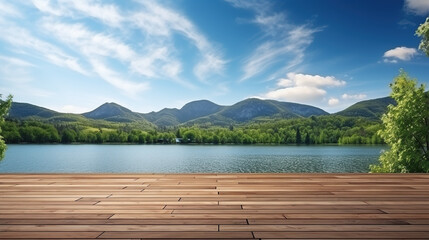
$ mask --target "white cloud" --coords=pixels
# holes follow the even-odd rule
[[[402,28],[413,27],[413,29],[416,25],[417,24],[411,21],[406,19],[402,19],[402,20],[398,22],[398,25],[402,27]]]
[[[12,23],[7,21],[0,17],[0,40],[4,40],[13,52],[17,49],[34,58],[42,59],[55,65],[69,69],[88,76],[96,75],[117,88],[133,94],[147,89],[149,80],[169,79],[191,89],[196,87],[180,76],[186,71],[193,73],[201,82],[205,82],[214,75],[222,75],[227,62],[220,51],[196,26],[187,16],[181,13],[176,9],[154,1],[134,1],[133,9],[120,7],[118,3],[95,0],[32,0],[25,4],[26,8],[33,7],[36,12],[31,18],[35,22],[34,31],[20,22]],[[196,50],[194,64],[183,64],[181,58],[191,59],[188,54],[178,47],[176,41],[177,37],[190,43]],[[18,16],[17,6],[0,0],[0,15]],[[128,80],[136,77],[140,80]],[[134,43],[137,36],[139,41]]]
[[[217,54],[209,52],[211,53],[205,53],[202,59],[197,64],[194,68],[194,74],[201,80],[205,82],[206,82],[206,78],[207,78],[214,74],[221,75],[224,70],[225,65],[227,62],[217,55]]]
[[[41,25],[51,34],[52,34],[61,41],[78,48],[86,55],[96,55],[108,57],[113,57],[124,61],[132,58],[136,55],[130,47],[113,37],[100,33],[93,32],[89,30],[82,24],[68,24],[52,21],[46,21]]]
[[[9,4],[5,1],[0,1],[0,17],[6,15],[14,17],[22,17],[22,15],[14,6]]]
[[[0,60],[1,60],[7,63],[15,66],[24,67],[34,67],[34,65],[28,62],[17,58],[5,56],[1,56],[0,54]]]
[[[191,21],[179,13],[165,7],[159,5],[152,1],[142,1],[141,3],[145,8],[132,16],[133,21],[144,33],[158,37],[166,37],[168,40],[174,32],[181,34],[191,41],[199,51],[201,55],[201,59],[194,68],[194,73],[200,80],[204,80],[214,74],[220,74],[224,69],[226,62],[222,57],[217,49],[215,49],[205,36],[198,31]]]
[[[19,48],[25,48],[35,53],[36,56],[54,64],[58,66],[65,67],[84,75],[88,75],[87,71],[82,67],[76,58],[69,55],[65,53],[58,47],[40,39],[35,37],[31,34],[27,30],[14,25],[10,23],[5,22],[4,24],[0,24],[0,38],[10,43],[10,44]]]
[[[174,77],[173,73],[180,73],[180,65],[176,62],[168,63],[171,61],[169,55],[168,48],[164,47],[152,47],[146,55],[146,56],[139,57],[131,61],[131,69],[136,72],[142,75],[150,78],[159,77],[162,73],[167,73],[169,77]],[[160,62],[167,63],[160,68],[156,64]],[[170,71],[165,72],[166,68]]]
[[[287,64],[282,70],[281,74],[284,74],[284,71],[289,69],[297,65],[303,61],[305,49],[310,45],[313,40],[313,34],[319,30],[315,29],[311,29],[304,26],[299,26],[290,31],[284,38],[272,41],[267,41],[261,44],[245,62],[245,64],[243,68],[244,74],[241,80],[246,80],[255,76],[256,75],[265,71],[274,64],[284,60],[285,57]]]
[[[331,97],[328,101],[328,105],[330,106],[334,106],[339,104],[339,99]]]
[[[399,59],[400,60],[406,61],[410,60],[413,56],[417,54],[417,50],[414,48],[400,47],[396,47],[396,48],[386,51],[383,56],[383,57],[388,60],[384,61],[395,63],[393,60]]]
[[[80,52],[87,56],[94,55],[118,59],[129,64],[130,70],[148,78],[168,78],[187,86],[192,86],[178,76],[183,72],[183,64],[179,61],[173,38],[175,33],[185,36],[199,51],[200,59],[194,66],[193,71],[197,78],[204,80],[214,74],[221,74],[226,63],[220,53],[194,25],[189,19],[175,10],[151,1],[136,1],[141,5],[134,11],[124,12],[116,5],[93,0],[55,0],[51,1],[41,0],[33,0],[33,4],[41,11],[52,16],[70,17],[76,19],[84,17],[95,18],[111,27],[122,26],[122,31],[129,32],[139,29],[143,34],[141,44],[145,46],[141,52],[119,40],[124,38],[115,38],[112,34],[98,33],[89,30],[89,27],[82,24],[66,24],[62,18],[50,18],[44,21],[44,27],[63,42],[79,47]]]
[[[343,86],[347,83],[345,81],[337,79],[331,76],[323,76],[317,75],[299,74],[295,73],[291,72],[293,73],[288,73],[286,78],[279,79],[277,83],[278,89],[270,91],[261,97],[266,98],[281,100],[305,103],[315,103],[323,101],[323,99],[327,92],[324,88],[329,87],[338,87]],[[332,100],[330,104],[331,105],[334,100]]]
[[[137,83],[133,82],[123,79],[120,75],[103,64],[102,62],[92,59],[91,62],[94,72],[98,74],[101,78],[108,82],[112,85],[119,89],[120,89],[132,95],[136,95],[139,92],[149,89],[149,83],[146,82],[142,83]]]
[[[306,74],[297,74],[292,72],[287,74],[287,78],[285,79],[281,79],[278,83],[279,86],[287,86],[293,83],[293,85],[298,86],[312,86],[316,87],[331,86],[342,86],[346,84],[346,82],[342,80],[336,79],[335,77],[331,76],[310,75]]]
[[[40,11],[46,13],[56,16],[67,16],[76,18],[78,14],[91,17],[99,20],[111,26],[119,26],[124,20],[116,5],[110,4],[101,4],[97,1],[91,0],[62,0],[58,1],[44,0],[32,0],[33,5]]]
[[[0,92],[5,93],[11,94],[18,98],[22,97],[22,96],[26,97],[30,96],[40,98],[48,97],[53,95],[53,93],[37,87],[40,85],[33,79],[34,75],[34,71],[37,70],[36,66],[26,61],[17,58],[6,56],[0,56]]]
[[[72,105],[64,105],[66,106],[62,106],[59,111],[65,113],[74,113],[78,114],[88,112],[90,111],[90,109],[83,107]]]
[[[9,85],[13,85],[13,86],[25,84],[29,83],[33,81],[33,77],[31,71],[25,66],[24,66],[10,62],[4,61],[0,61],[0,82],[6,83]]]
[[[417,15],[421,15],[423,16],[429,14],[429,1],[427,0],[405,0],[405,8],[409,11]]]
[[[68,15],[72,13],[66,9],[68,8],[59,4],[53,5],[53,3],[49,0],[32,0],[33,5],[40,11],[43,12],[51,14],[57,16],[59,16]]]
[[[253,1],[247,0],[227,0],[225,1],[229,3],[233,6],[237,8],[249,9],[252,10],[260,12],[263,12],[268,10],[270,6],[269,2],[263,1],[251,0]]]
[[[343,94],[342,97],[342,99],[348,100],[352,99],[353,100],[361,100],[366,98],[368,96],[365,94],[357,94],[351,95],[347,94]]]
[[[327,95],[325,90],[314,87],[306,86],[294,86],[296,87],[283,88],[268,92],[263,97],[265,98],[281,100],[288,101],[304,103],[311,103],[319,100],[324,97],[323,96]]]
[[[67,24],[59,22],[45,21],[43,25],[45,29],[63,42],[73,46],[74,49],[86,57],[89,62],[97,61],[101,58],[107,58],[116,59],[128,65],[131,71],[147,78],[154,78],[167,77],[184,85],[189,86],[187,82],[181,80],[178,76],[182,70],[180,62],[172,57],[167,47],[160,47],[152,45],[146,47],[142,53],[138,53],[132,48],[120,40],[108,35],[91,31],[81,24]],[[128,90],[135,93],[136,89],[132,88],[125,88],[118,84],[113,84],[117,81],[112,81],[111,75],[96,73],[102,78],[106,77],[106,81],[124,91]],[[136,88],[142,90],[145,88]],[[119,78],[116,75],[115,79]]]
[[[119,26],[123,22],[123,18],[116,5],[110,4],[100,4],[96,1],[90,0],[68,0],[67,3],[72,7],[83,14],[100,20],[105,23],[112,26]]]
[[[384,58],[383,61],[385,63],[398,63],[398,60],[394,59],[390,59]]]
[[[251,22],[257,24],[261,29],[264,34],[263,41],[248,58],[244,62],[243,75],[239,81],[244,81],[264,72],[275,65],[281,63],[283,66],[273,73],[270,79],[277,78],[304,61],[305,51],[313,41],[313,34],[322,30],[319,28],[312,28],[307,25],[294,25],[287,22],[284,13],[276,13],[272,10],[272,6],[265,1],[253,1],[231,0],[227,0],[233,7],[251,10],[255,13],[255,17]]]

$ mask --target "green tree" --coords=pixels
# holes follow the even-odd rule
[[[308,132],[307,133],[305,139],[305,144],[308,145],[311,143],[310,136]]]
[[[62,143],[71,143],[76,141],[76,135],[77,135],[75,131],[71,129],[67,129],[63,131],[62,136]]]
[[[0,123],[1,125],[4,121],[4,118],[7,114],[11,106],[12,102],[12,95],[9,95],[4,102],[1,98],[1,93],[0,95]],[[1,135],[0,136],[0,160],[3,159],[5,152],[7,147],[3,139],[2,135]],[[0,127],[0,134],[1,134],[1,129]]]
[[[302,141],[299,126],[296,131],[296,144],[299,144],[297,145],[301,144]]]
[[[420,25],[416,31],[416,35],[422,38],[422,39],[419,45],[419,49],[425,52],[428,57],[429,55],[429,17],[427,17],[425,22]]]
[[[390,149],[381,155],[379,161],[379,165],[371,165],[371,172],[429,172],[429,156],[428,152],[429,144],[429,98],[424,85],[417,86],[417,81],[409,77],[406,73],[401,70],[400,75],[396,77],[391,85],[392,90],[391,97],[397,101],[397,106],[390,105],[386,114],[382,116],[383,127],[379,130],[379,134],[390,147]]]

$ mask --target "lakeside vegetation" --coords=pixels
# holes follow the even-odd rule
[[[193,143],[198,144],[326,144],[381,144],[385,142],[376,134],[381,126],[379,121],[365,118],[334,116],[311,116],[313,117],[255,122],[227,127],[215,126],[184,126],[156,128],[150,128],[146,126],[141,127],[136,123],[119,123],[93,122],[92,124],[80,122],[65,122],[51,123],[33,120],[7,120],[2,125],[4,139],[8,143],[90,143],[94,144],[111,143],[156,144],[176,144],[178,140],[183,144]]]

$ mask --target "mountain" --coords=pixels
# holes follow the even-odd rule
[[[315,116],[328,115],[330,114],[319,108],[307,105],[280,101],[251,98],[239,102],[231,106],[221,106],[207,100],[200,100],[187,103],[181,109],[171,108],[165,108],[158,112],[153,112],[144,114],[135,112],[115,103],[105,103],[92,111],[81,114],[72,114],[60,113],[49,109],[26,103],[13,102],[9,114],[9,118],[18,119],[38,119],[53,122],[62,122],[60,121],[72,122],[93,121],[94,124],[100,120],[121,123],[134,123],[153,127],[155,125],[159,127],[170,126],[175,126],[183,124],[188,125],[210,125],[227,126],[231,124],[239,124],[254,121],[264,121],[277,119],[297,118]],[[355,104],[346,109],[334,114],[336,115],[354,117],[363,117],[377,119],[386,111],[389,104],[395,104],[395,101],[389,97],[363,101]]]
[[[188,103],[181,108],[179,118],[181,122],[185,122],[194,119],[212,114],[218,112],[224,108],[224,107],[207,100],[198,100],[200,101],[195,101]]]
[[[9,118],[19,119],[32,118],[49,118],[59,116],[63,114],[49,109],[26,103],[12,102],[12,105],[8,115]]]
[[[90,119],[103,120],[115,122],[125,122],[142,121],[146,121],[146,120],[141,114],[133,112],[130,110],[122,106],[115,103],[104,103],[93,111],[81,114],[85,117]]]
[[[225,107],[218,112],[202,118],[199,118],[189,122],[189,124],[203,124],[210,123],[214,125],[226,125],[234,123],[245,123],[254,120],[265,119],[294,118],[325,115],[329,114],[322,109],[311,106],[300,104],[270,100],[263,100],[254,98],[250,98],[237,103],[231,106]]]
[[[158,126],[172,126],[180,124],[185,122],[212,114],[220,111],[223,107],[207,100],[198,100],[200,101],[195,101],[185,104],[181,109],[171,108],[165,108],[158,112],[153,112],[142,115],[148,120]]]
[[[158,126],[172,126],[180,124],[180,121],[178,117],[180,114],[179,115],[180,110],[175,108],[165,108],[158,112],[151,112],[143,115],[148,121]]]
[[[391,104],[394,105],[396,104],[395,100],[394,100],[390,97],[383,97],[385,98],[381,98],[363,101],[357,103],[349,107],[344,110],[337,113],[335,115],[354,117],[378,118],[377,119],[381,117],[381,115],[387,111],[387,106]]]
[[[290,111],[302,117],[318,116],[323,115],[330,115],[327,112],[319,108],[307,105],[294,103],[286,102],[280,102],[272,100],[269,101],[276,103],[275,104],[279,105],[286,111]]]

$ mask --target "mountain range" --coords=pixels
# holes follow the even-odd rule
[[[206,100],[193,101],[186,104],[181,109],[171,108],[165,108],[158,112],[142,113],[134,112],[122,106],[115,103],[105,103],[92,111],[81,114],[62,113],[38,106],[26,103],[13,102],[12,106],[9,113],[9,118],[22,120],[27,119],[34,119],[52,122],[61,121],[100,120],[124,123],[134,122],[155,125],[159,127],[196,124],[201,125],[214,125],[225,126],[233,124],[247,123],[253,121],[261,121],[277,119],[285,119],[315,116],[330,115],[329,113],[319,108],[313,106],[288,102],[251,98],[239,102],[230,106],[222,106]],[[332,114],[341,116],[358,117],[377,119],[386,111],[389,104],[395,104],[394,100],[389,97],[363,101],[355,104],[342,111]]]

